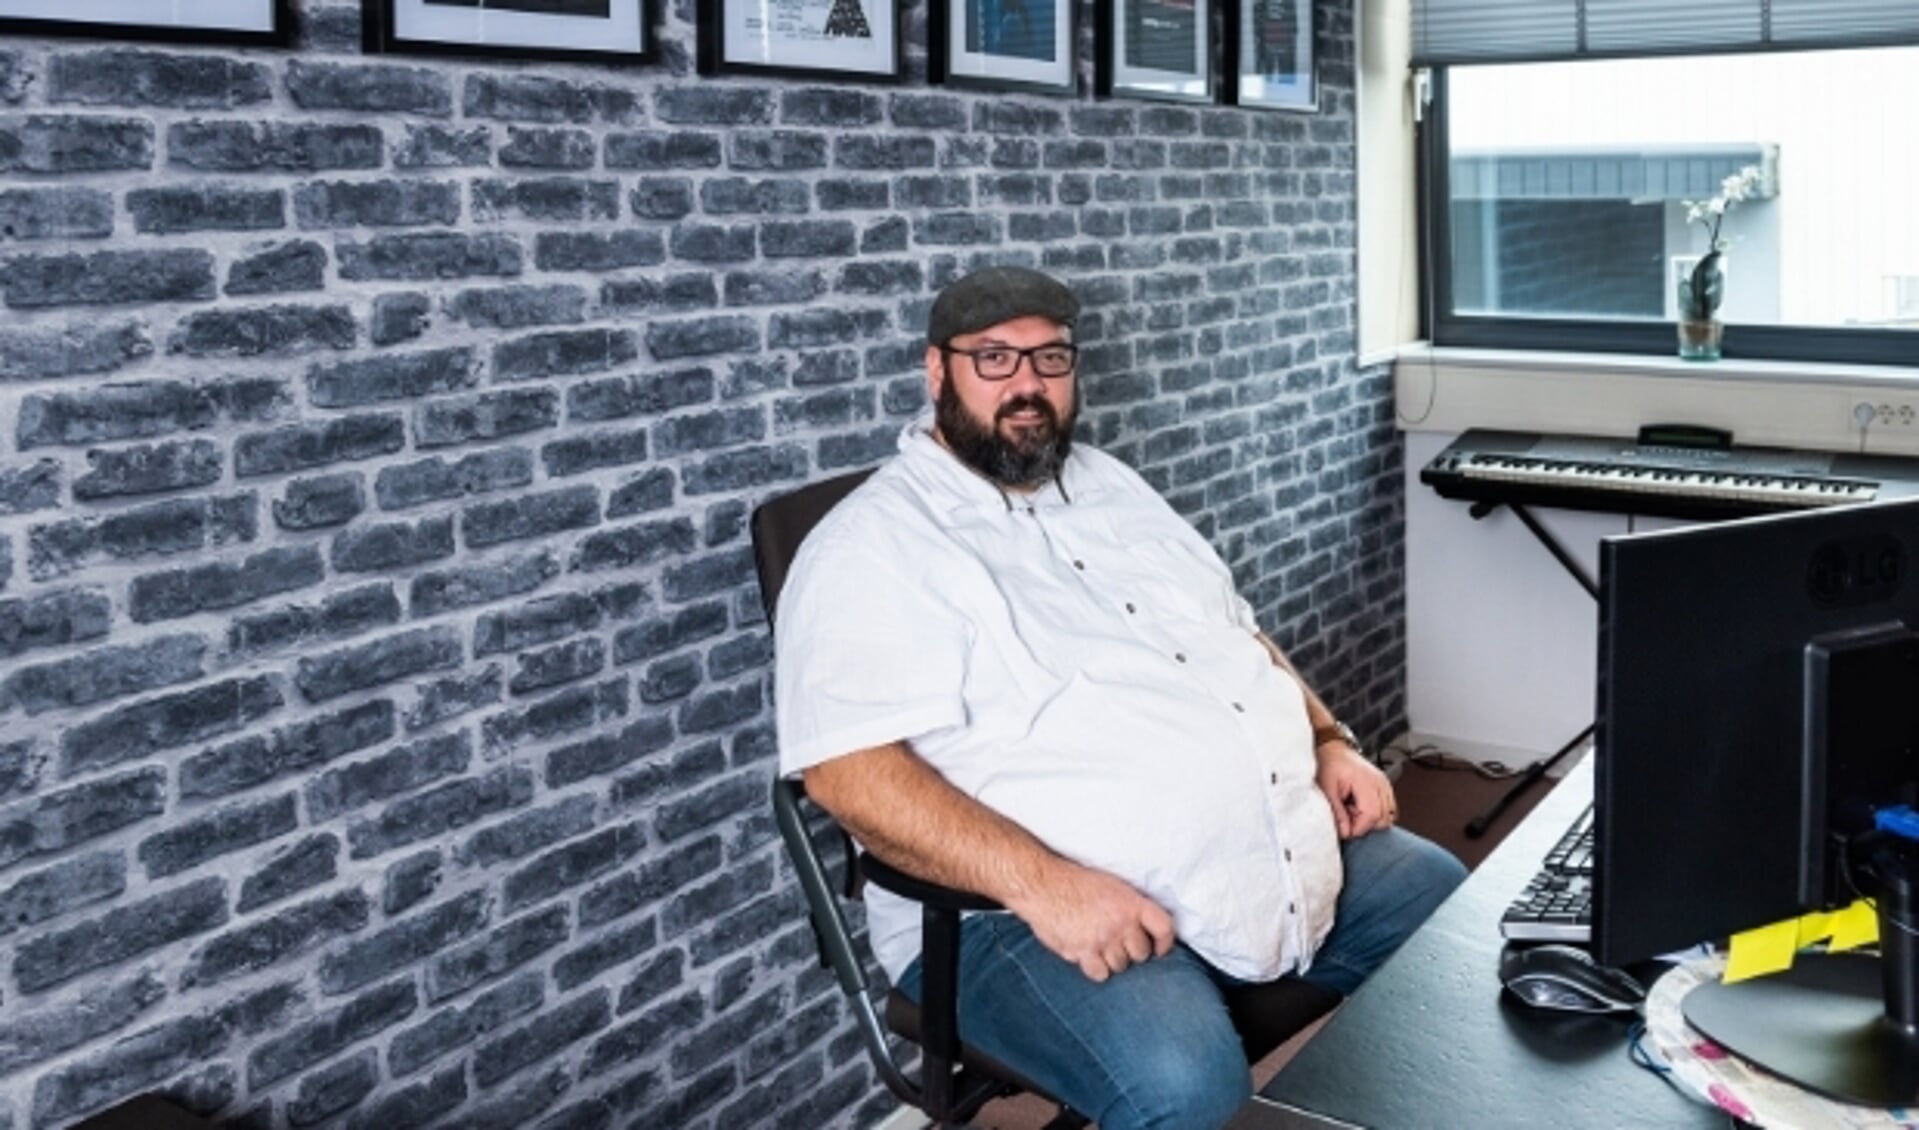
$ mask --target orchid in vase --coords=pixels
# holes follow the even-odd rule
[[[1748,165],[1724,179],[1717,194],[1707,201],[1686,201],[1688,223],[1700,223],[1708,233],[1708,250],[1678,284],[1678,303],[1681,322],[1681,354],[1687,356],[1717,357],[1719,334],[1715,315],[1724,297],[1723,257],[1729,242],[1721,238],[1721,228],[1728,213],[1757,189],[1764,174],[1758,165]]]

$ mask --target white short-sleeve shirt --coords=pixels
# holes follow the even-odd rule
[[[1314,783],[1316,763],[1301,689],[1255,638],[1256,622],[1211,546],[1128,467],[1097,451],[1075,445],[1058,483],[1030,495],[1004,494],[931,438],[929,415],[902,432],[900,453],[830,512],[804,542],[780,597],[775,692],[783,774],[863,749],[902,740],[957,788],[1013,820],[1062,856],[1116,874],[1170,911],[1181,939],[1222,971],[1244,980],[1268,980],[1306,967],[1330,928],[1342,876],[1332,809]],[[895,980],[919,951],[919,906],[868,886],[869,928],[876,956]]]

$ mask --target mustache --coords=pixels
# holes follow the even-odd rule
[[[1030,409],[1039,412],[1056,429],[1060,424],[1058,413],[1052,404],[1044,398],[1036,395],[1027,395],[1013,398],[999,406],[995,413],[994,421],[997,423],[1014,413]]]

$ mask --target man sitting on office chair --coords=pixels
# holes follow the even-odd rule
[[[899,454],[829,513],[802,545],[781,596],[776,669],[781,766],[879,858],[921,878],[996,898],[1010,913],[972,914],[961,925],[960,1038],[1014,1068],[1107,1129],[1220,1126],[1250,1094],[1250,1076],[1219,986],[1291,975],[1349,994],[1465,876],[1446,851],[1396,827],[1393,787],[1263,634],[1212,547],[1131,469],[1071,440],[1079,399],[1074,295],[1050,276],[1020,268],[988,268],[948,285],[930,310],[926,367],[935,410],[903,431]],[[919,914],[916,904],[871,889],[868,921],[876,954],[897,987],[918,999]]]

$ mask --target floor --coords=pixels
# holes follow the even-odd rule
[[[1548,793],[1551,781],[1537,783],[1520,794],[1478,839],[1465,834],[1466,823],[1489,808],[1512,785],[1512,781],[1487,778],[1467,767],[1438,768],[1416,763],[1403,764],[1396,786],[1402,825],[1452,850],[1470,868],[1478,865],[1506,833]],[[1029,1095],[990,1102],[971,1125],[981,1130],[1039,1130],[1057,1111],[1052,1105]],[[1270,1053],[1253,1067],[1255,1089],[1264,1085],[1317,1031],[1323,1019]]]

